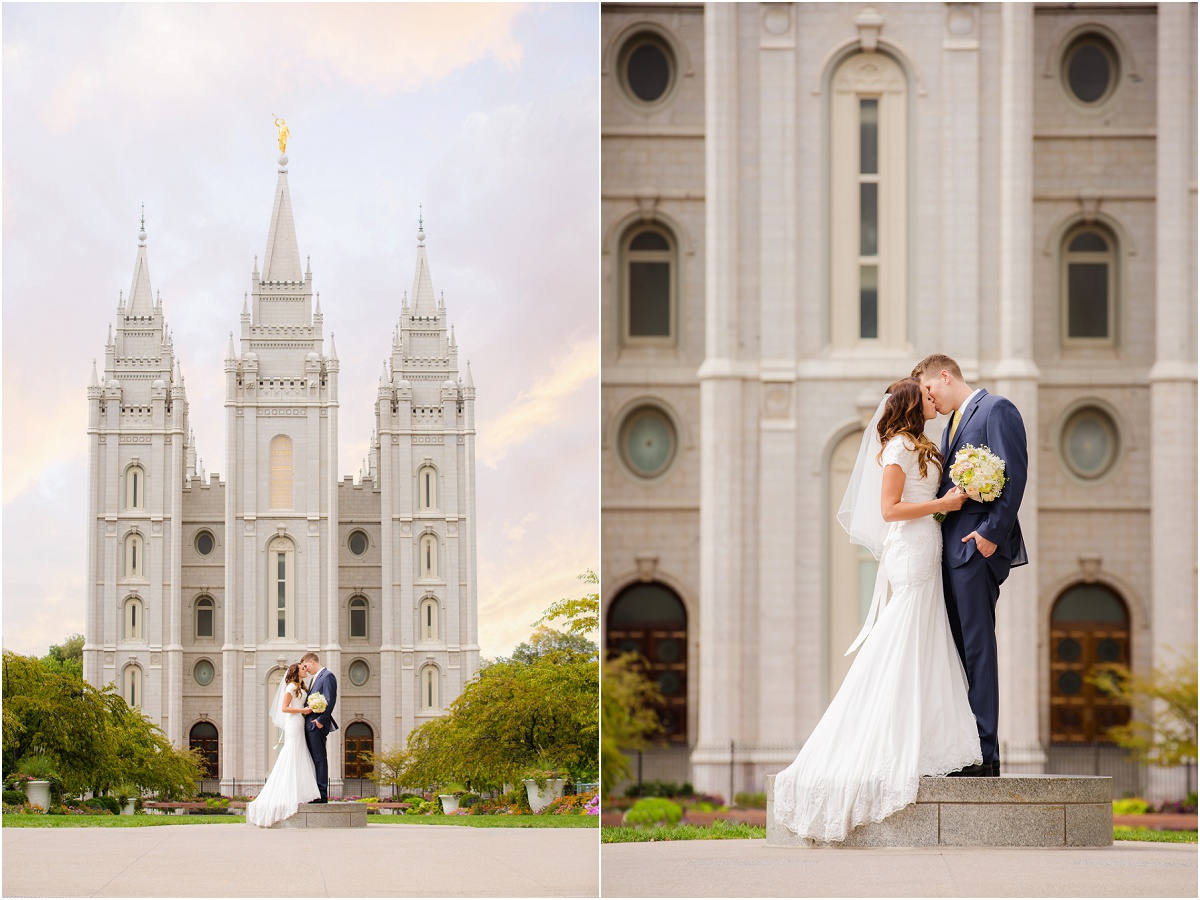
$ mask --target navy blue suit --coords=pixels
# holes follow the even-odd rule
[[[309,695],[320,692],[328,704],[322,713],[311,713],[305,717],[305,740],[314,764],[316,779],[321,801],[328,800],[328,763],[326,749],[326,739],[331,732],[337,730],[338,726],[332,715],[336,703],[337,693],[337,679],[328,669],[322,669],[314,678],[309,689]],[[322,727],[316,727],[319,721]]]
[[[1012,568],[1029,562],[1017,515],[1025,487],[1028,469],[1028,453],[1025,429],[1019,412],[1009,400],[980,390],[968,403],[951,442],[949,422],[944,431],[941,448],[945,462],[939,493],[943,496],[952,486],[949,471],[956,452],[965,444],[984,445],[1005,462],[1006,483],[998,499],[984,503],[968,499],[960,510],[947,513],[943,526],[943,588],[950,626],[968,678],[969,701],[977,721],[984,764],[999,762],[997,729],[999,698],[995,620],[999,588]],[[998,546],[992,556],[984,559],[973,540],[962,542],[973,530]]]

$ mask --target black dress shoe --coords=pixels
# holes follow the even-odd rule
[[[949,777],[989,777],[992,773],[992,764],[975,764],[964,768],[954,772],[949,773]]]
[[[307,802],[310,804],[325,804],[328,802],[327,799],[315,799]]]
[[[1001,773],[1000,768],[1000,761],[995,762],[991,763],[991,768],[990,777],[1000,777]]]

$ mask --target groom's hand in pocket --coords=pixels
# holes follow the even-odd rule
[[[963,544],[972,539],[976,540],[977,549],[984,558],[988,558],[995,553],[998,545],[981,536],[977,531],[973,531],[962,539]]]

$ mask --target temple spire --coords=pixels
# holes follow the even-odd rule
[[[262,280],[269,282],[300,282],[303,278],[287,177],[286,156],[281,156],[277,185],[275,190],[271,222],[268,235],[266,251],[262,267]]]
[[[419,219],[417,262],[412,289],[412,315],[416,316],[435,317],[438,311],[438,306],[429,271],[425,250],[425,232],[423,226],[423,212]]]
[[[154,313],[154,302],[149,275],[146,245],[147,235],[144,228],[144,210],[138,236],[139,242],[131,289],[125,312],[127,316],[151,317]]]

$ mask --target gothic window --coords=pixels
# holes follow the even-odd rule
[[[898,63],[880,52],[854,55],[842,63],[833,76],[830,112],[830,158],[831,341],[838,350],[869,346],[901,347],[907,342],[907,80]]]
[[[124,568],[124,575],[129,578],[142,578],[144,574],[144,559],[145,553],[143,537],[136,533],[130,533],[125,539]]]
[[[200,639],[210,639],[214,637],[214,604],[211,597],[203,596],[196,600],[195,607],[195,638]]]
[[[269,450],[271,471],[270,482],[270,509],[293,509],[293,448],[291,438],[285,435],[277,435],[270,440]]]
[[[622,283],[624,318],[624,338],[627,343],[669,343],[674,337],[673,325],[676,285],[675,243],[669,233],[657,226],[637,227],[626,236],[622,246]]]
[[[143,703],[143,694],[142,673],[140,667],[136,665],[129,665],[125,670],[123,678],[123,697],[130,707],[140,707]]]
[[[1107,729],[1129,722],[1130,709],[1087,680],[1097,665],[1113,663],[1129,666],[1129,621],[1126,605],[1114,591],[1103,584],[1076,584],[1062,594],[1053,606],[1050,625],[1050,715],[1051,741],[1055,743],[1086,743],[1110,740]]]
[[[145,473],[140,465],[132,465],[126,470],[125,479],[125,508],[129,510],[140,510],[145,508]]]
[[[421,694],[419,707],[424,711],[433,711],[440,708],[440,682],[438,669],[432,665],[426,665],[421,671],[419,682]]]
[[[1097,106],[1110,98],[1119,83],[1119,57],[1111,42],[1100,34],[1088,33],[1081,36],[1071,43],[1064,54],[1062,66],[1062,81],[1068,92],[1076,101],[1087,106]]]
[[[142,641],[144,637],[144,608],[141,600],[136,597],[128,597],[124,604],[124,636],[127,641]]]
[[[202,759],[204,768],[203,777],[207,779],[214,779],[219,777],[219,747],[218,732],[216,726],[209,722],[202,721],[196,723],[189,732],[189,748],[198,751]]]
[[[1115,333],[1116,242],[1107,231],[1095,226],[1087,226],[1069,232],[1063,244],[1062,259],[1062,307],[1066,340],[1069,345],[1095,344],[1112,344]]]
[[[663,699],[657,710],[666,738],[673,743],[687,743],[688,629],[687,614],[683,603],[675,592],[663,584],[639,582],[623,590],[613,601],[607,613],[606,648],[610,656],[631,652],[639,654],[646,676],[657,684]]]
[[[368,635],[369,604],[365,597],[355,596],[349,602],[349,638],[365,639]]]
[[[431,466],[426,465],[421,467],[418,473],[418,489],[419,509],[424,510],[433,510],[438,508],[437,487],[437,474],[435,469]]]
[[[420,640],[425,641],[439,641],[439,604],[437,598],[427,597],[422,600],[420,607],[420,624],[419,628]]]
[[[270,636],[274,639],[284,639],[292,636],[292,624],[295,590],[294,561],[294,548],[291,542],[285,538],[276,538],[268,547],[268,557]]]
[[[436,534],[426,533],[420,538],[419,551],[420,556],[419,563],[420,578],[429,579],[438,577],[438,544]]]
[[[358,721],[350,724],[346,730],[345,745],[345,778],[370,778],[373,772],[373,767],[369,760],[373,749],[373,730],[366,722]]]
[[[674,83],[676,66],[673,52],[662,37],[652,32],[641,32],[630,38],[621,49],[618,65],[621,84],[627,96],[638,106],[648,106],[656,103],[668,95]]]

